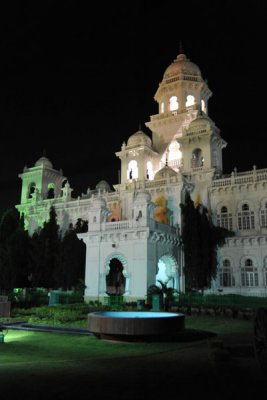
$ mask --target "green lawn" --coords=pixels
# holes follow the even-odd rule
[[[176,342],[152,343],[126,343],[100,340],[90,336],[56,333],[46,333],[9,330],[4,343],[0,343],[0,392],[3,399],[13,399],[17,392],[26,399],[64,399],[69,398],[78,399],[83,398],[98,399],[143,399],[164,397],[164,399],[177,398],[182,394],[188,396],[201,394],[213,395],[214,399],[227,399],[244,391],[245,395],[254,396],[266,379],[261,372],[254,357],[253,346],[253,322],[247,320],[227,319],[205,316],[191,317],[186,315],[186,335]]]

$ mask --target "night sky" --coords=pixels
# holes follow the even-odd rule
[[[25,165],[31,168],[44,151],[56,170],[62,168],[76,196],[95,186],[100,180],[105,179],[111,185],[117,183],[120,164],[115,152],[120,151],[122,142],[141,127],[145,133],[152,135],[145,125],[152,115],[158,113],[158,107],[153,98],[166,68],[178,55],[180,41],[187,57],[198,65],[213,94],[209,101],[209,114],[221,131],[222,137],[229,143],[223,151],[224,173],[230,173],[236,166],[238,171],[251,170],[254,164],[259,168],[267,168],[266,147],[264,143],[266,132],[266,61],[267,16],[265,1],[211,1],[196,2],[164,1],[160,6],[148,1],[138,2],[100,2],[91,9],[92,2],[66,1],[29,2],[9,2],[0,16],[0,48],[1,52],[0,75],[0,127],[1,131],[0,164],[0,213],[20,202],[21,181],[18,177]]]

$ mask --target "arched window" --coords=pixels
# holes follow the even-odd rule
[[[267,228],[267,202],[265,202],[262,207],[260,212],[261,216],[260,214],[261,227],[263,228]]]
[[[245,260],[244,267],[241,268],[241,285],[247,287],[254,287],[259,285],[258,277],[258,273],[257,268],[253,266],[253,260],[249,258]]]
[[[27,198],[31,199],[33,194],[35,191],[36,185],[35,183],[31,183],[29,186],[28,190],[28,194]]]
[[[172,96],[170,99],[170,111],[173,111],[178,110],[179,106],[178,99],[177,101],[177,96]]]
[[[250,210],[249,204],[245,203],[243,205],[242,203],[241,209],[238,213],[238,228],[241,230],[245,230],[254,229],[255,227],[255,225],[254,212]]]
[[[197,148],[199,149],[195,149],[192,153],[191,164],[192,168],[196,168],[200,167],[204,165],[204,158],[203,158],[201,149]]]
[[[149,161],[147,163],[147,168],[146,179],[151,180],[153,179],[153,168],[152,163],[153,162]]]
[[[106,276],[106,293],[110,295],[123,295],[125,292],[125,288],[126,280],[123,274],[123,266],[120,260],[116,258],[112,258],[109,264],[109,272]]]
[[[234,278],[233,278],[230,260],[226,259],[222,261],[224,262],[223,263],[222,267],[219,271],[219,285],[223,287],[230,287],[235,286]]]
[[[232,230],[232,214],[228,212],[228,210],[226,206],[222,206],[219,213],[217,215],[217,225],[221,227],[225,228],[229,230]]]
[[[127,174],[129,180],[136,179],[138,178],[138,164],[136,160],[131,160],[128,165],[128,169]]]
[[[164,113],[164,102],[161,102],[160,107],[160,113]]]
[[[168,147],[165,152],[164,152],[160,161],[160,168],[163,168],[166,164],[166,160],[168,161],[168,165],[172,168],[177,171],[180,166],[181,168],[182,162],[182,153],[180,149],[180,144],[176,141],[178,140],[173,140]]]
[[[55,197],[55,185],[53,183],[49,183],[48,187],[47,198],[48,199],[56,198]]]
[[[186,99],[186,107],[187,107],[191,106],[195,104],[195,97],[192,95],[188,95]]]
[[[201,102],[201,109],[205,114],[207,112],[206,107],[205,101],[202,99]]]
[[[137,215],[136,220],[137,221],[142,218],[142,212],[140,209]]]

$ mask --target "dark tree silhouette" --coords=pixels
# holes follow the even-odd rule
[[[216,277],[217,269],[217,252],[218,246],[222,246],[225,242],[226,237],[233,236],[234,233],[224,228],[214,226],[208,212],[207,208],[200,204],[196,208],[194,205],[189,193],[186,193],[184,204],[180,204],[182,217],[182,240],[184,251],[184,269],[186,290],[201,290],[210,287],[212,279]]]
[[[88,231],[88,221],[86,220],[84,220],[80,218],[78,218],[74,228],[74,231],[77,233],[83,233]]]
[[[60,243],[59,230],[59,226],[57,223],[57,218],[55,210],[53,205],[50,210],[49,219],[46,223],[45,221],[43,228],[40,232],[40,257],[39,270],[37,274],[39,278],[39,286],[52,289],[56,288],[56,284],[54,275],[56,270],[59,256],[59,249]]]
[[[29,239],[28,234],[22,227],[23,222],[20,217],[19,212],[15,209],[8,209],[2,216],[0,223],[0,288],[6,290],[9,294],[14,287],[22,287],[27,284],[28,274],[28,259]]]
[[[42,270],[43,264],[42,259],[43,253],[43,249],[41,233],[41,229],[35,231],[31,237],[30,239],[29,258],[29,286],[32,287],[41,287],[42,285],[42,276],[43,272]]]
[[[61,287],[65,290],[74,288],[79,286],[81,282],[85,280],[85,266],[86,246],[82,240],[79,240],[74,230],[70,229],[66,231],[62,241],[60,245],[59,258],[57,266],[55,272],[55,279],[57,287]]]

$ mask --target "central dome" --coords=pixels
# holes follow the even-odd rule
[[[202,79],[201,72],[198,66],[192,62],[187,58],[185,54],[179,54],[175,60],[169,66],[165,71],[164,76],[165,80],[179,75],[189,76]]]
[[[147,135],[142,131],[140,130],[138,131],[129,137],[127,144],[127,146],[143,146],[145,145],[151,147],[152,143],[152,142],[148,135]]]
[[[171,178],[177,176],[177,172],[173,169],[167,165],[166,165],[156,173],[154,177],[154,180],[159,180]]]
[[[48,158],[44,156],[43,156],[37,160],[35,164],[35,167],[40,166],[47,167],[53,169],[53,165],[52,164]]]

